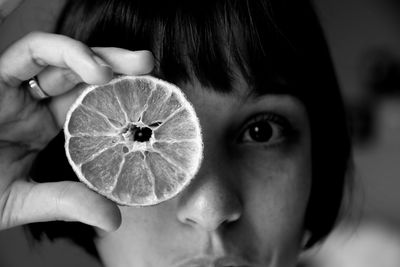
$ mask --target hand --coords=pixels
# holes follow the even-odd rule
[[[84,83],[91,84],[100,84],[108,82],[115,73],[138,75],[150,72],[153,67],[153,57],[149,51],[139,51],[133,52],[117,48],[89,48],[77,41],[64,36],[46,33],[32,33],[13,44],[0,57],[0,230],[27,223],[55,220],[79,221],[107,231],[114,230],[120,226],[121,219],[118,207],[112,202],[87,188],[83,183],[73,182],[33,183],[29,178],[29,171],[36,156],[60,130],[65,120],[67,110],[80,92],[77,85]],[[36,75],[40,87],[52,98],[40,101],[33,98],[21,84]]]

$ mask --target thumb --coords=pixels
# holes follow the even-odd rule
[[[16,181],[11,187],[4,208],[2,221],[7,223],[0,228],[7,228],[28,223],[59,220],[68,221],[77,221],[97,227],[105,231],[114,231],[121,225],[121,215],[118,206],[113,202],[94,192],[82,183],[78,182],[71,182],[35,183],[23,181]]]

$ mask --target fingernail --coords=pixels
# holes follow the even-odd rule
[[[154,57],[151,51],[147,50],[141,50],[137,51],[132,51],[130,54],[131,57],[134,57],[129,61],[132,62],[131,67],[131,71],[136,74],[146,74],[152,71],[154,67]]]
[[[142,53],[145,58],[146,56],[146,64],[148,67],[150,72],[154,67],[154,57],[152,53],[153,52],[151,52],[147,50],[144,50],[140,52]]]
[[[147,50],[141,50],[137,51],[132,52],[137,55],[135,56],[139,56],[147,59],[145,60],[148,60],[148,62],[153,63],[154,61],[154,57],[151,51]]]

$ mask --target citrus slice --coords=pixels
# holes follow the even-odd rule
[[[122,205],[137,206],[153,205],[172,198],[185,188],[198,171],[202,158],[203,146],[199,121],[192,105],[188,102],[180,89],[174,85],[150,76],[119,76],[106,85],[90,86],[83,91],[68,111],[66,121],[64,126],[66,155],[70,164],[80,180],[92,189],[112,200]]]

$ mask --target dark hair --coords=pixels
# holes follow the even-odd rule
[[[197,1],[177,0],[70,0],[66,5],[61,15],[56,31],[79,40],[90,46],[110,46],[126,48],[132,50],[151,50],[156,59],[156,66],[153,74],[176,84],[191,82],[197,80],[205,87],[224,93],[232,90],[231,84],[237,73],[233,68],[237,68],[248,84],[254,94],[291,94],[305,103],[311,124],[312,146],[312,186],[310,200],[306,212],[305,227],[311,233],[310,246],[324,238],[332,229],[338,216],[343,197],[350,154],[350,144],[342,100],[325,40],[311,3],[306,0],[201,0]],[[61,133],[40,155],[33,171],[33,177],[42,182],[47,178],[76,179],[65,158],[63,148],[63,137]],[[49,238],[68,237],[95,254],[95,248],[92,241],[95,236],[93,231],[85,231],[91,227],[78,224],[55,222],[33,224],[30,229],[36,238],[45,233]],[[40,164],[46,157],[54,158],[56,153],[60,159],[60,166],[56,166],[46,174]],[[65,175],[59,176],[60,170],[64,170]]]

